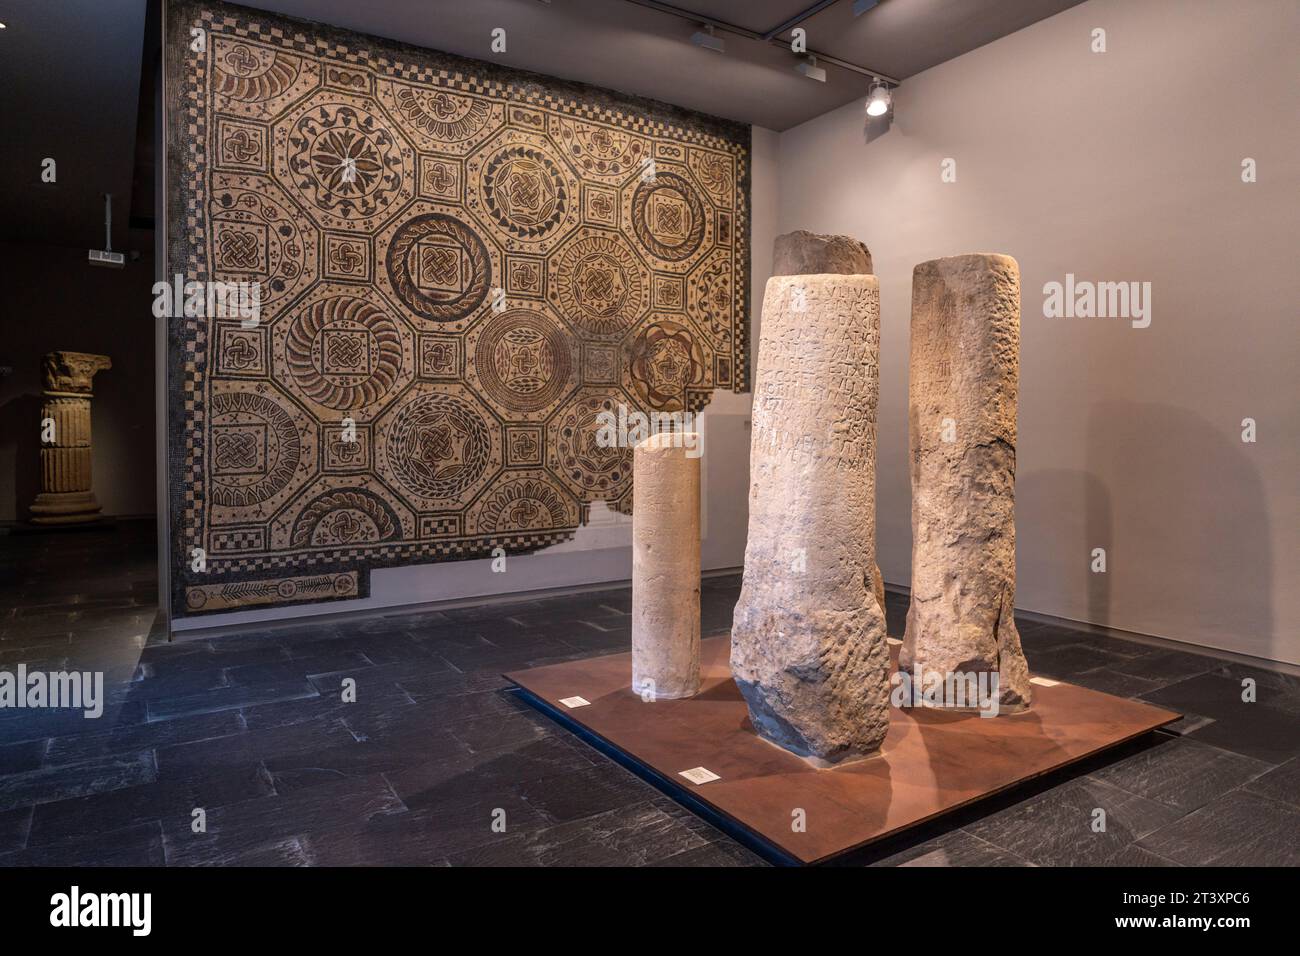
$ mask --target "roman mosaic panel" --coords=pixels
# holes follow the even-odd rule
[[[255,325],[231,315],[180,316],[171,320],[169,383],[173,609],[178,614],[365,596],[371,568],[532,551],[571,537],[600,499],[625,512],[632,507],[631,450],[596,442],[600,412],[699,410],[715,390],[748,388],[749,128],[661,104],[230,5],[172,3],[167,28],[168,273],[187,280],[258,283],[261,313]]]

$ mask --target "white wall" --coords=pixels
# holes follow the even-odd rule
[[[1002,252],[1018,258],[1022,274],[1022,335],[1017,487],[1018,603],[1021,608],[1294,663],[1300,660],[1297,415],[1300,186],[1296,52],[1300,38],[1300,5],[1291,0],[1092,0],[905,81],[897,94],[895,128],[869,146],[862,142],[862,104],[849,105],[779,135],[779,228],[852,234],[869,244],[881,282],[882,317],[878,495],[878,557],[887,582],[910,581],[910,492],[907,465],[907,387],[911,270],[920,261],[967,252]],[[1046,319],[1042,286],[1069,273],[1088,280],[1139,280],[1152,282],[1152,324],[1138,330],[1122,319]],[[1090,550],[1107,548],[1109,573],[1090,573]],[[1242,158],[1258,161],[1258,183],[1242,184]],[[1091,30],[1106,29],[1108,53],[1090,52]],[[1245,416],[1258,422],[1258,443],[1240,441]],[[941,183],[940,162],[956,159],[957,183]]]
[[[579,529],[573,540],[530,555],[509,557],[505,573],[492,573],[490,560],[414,565],[372,571],[369,599],[206,616],[172,621],[176,631],[465,598],[624,580],[631,578],[630,519],[597,505],[592,508],[592,524]],[[702,416],[705,452],[702,458],[702,567],[706,570],[737,568],[743,564],[747,518],[750,395],[717,390]],[[770,271],[777,212],[776,172],[777,133],[755,127],[752,145],[752,187],[751,354],[756,351],[763,289]]]

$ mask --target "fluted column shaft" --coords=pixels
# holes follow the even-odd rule
[[[38,524],[76,524],[98,519],[100,508],[92,489],[91,380],[98,371],[112,367],[107,356],[73,352],[53,352],[45,356],[43,368],[45,384],[41,416],[42,445],[40,451],[41,491],[31,507],[32,522]]]

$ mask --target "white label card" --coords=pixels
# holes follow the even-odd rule
[[[571,709],[590,705],[590,702],[581,696],[570,696],[572,697],[562,698],[559,702],[566,707]]]
[[[678,773],[693,783],[700,785],[719,779],[719,775],[716,774],[703,767],[697,767]]]
[[[1060,682],[1042,677],[1032,677],[1029,682],[1040,686],[1049,687],[1057,686]]]

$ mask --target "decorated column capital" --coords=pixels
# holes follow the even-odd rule
[[[96,373],[112,368],[111,358],[98,354],[70,351],[53,351],[44,356],[42,369],[44,391],[48,394],[72,394],[90,396],[92,392],[92,379]]]

